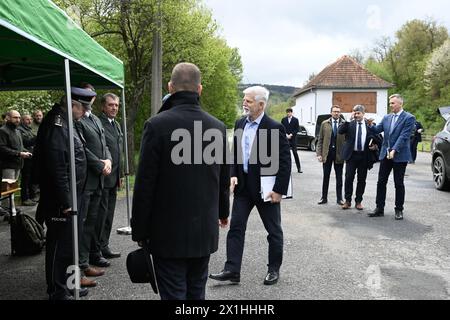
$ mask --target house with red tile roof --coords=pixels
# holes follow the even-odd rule
[[[335,62],[329,65],[302,88],[295,93],[296,105],[293,107],[295,116],[299,119],[300,123],[307,124],[315,124],[317,117],[323,114],[330,114],[330,110],[333,105],[339,105],[346,119],[351,114],[353,106],[360,104],[364,105],[366,108],[367,117],[373,117],[376,121],[381,119],[387,113],[388,101],[388,89],[394,87],[394,84],[388,82],[371,73],[355,60],[348,56],[343,56]]]

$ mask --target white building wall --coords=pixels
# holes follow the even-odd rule
[[[294,116],[298,118],[300,123],[304,123],[303,124],[315,121],[315,107],[316,103],[315,100],[316,96],[315,92],[310,92],[301,96],[296,99],[296,104],[293,108],[294,112]]]

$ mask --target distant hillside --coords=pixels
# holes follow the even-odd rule
[[[294,87],[286,86],[273,85],[263,84],[240,84],[239,87],[240,91],[241,91],[248,87],[253,86],[262,86],[268,89],[270,92],[269,102],[266,111],[270,116],[279,121],[285,114],[285,110],[286,108],[294,106],[295,100],[291,97],[298,88]]]
[[[241,91],[248,87],[253,86],[262,86],[268,89],[271,93],[272,94],[276,93],[284,95],[291,95],[299,88],[288,86],[271,85],[265,84],[241,84],[240,83],[239,88]]]

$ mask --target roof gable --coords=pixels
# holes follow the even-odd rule
[[[344,56],[335,62],[329,65],[310,81],[309,83],[294,94],[295,98],[312,89],[324,88],[337,89],[385,89],[393,87],[395,84],[390,83],[371,73],[355,60],[348,56]]]

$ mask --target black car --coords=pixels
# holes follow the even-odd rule
[[[307,126],[303,125],[299,125],[299,131],[297,134],[296,138],[296,142],[297,148],[306,148],[311,151],[315,152],[316,148],[316,137],[314,136],[314,132],[309,132],[313,130],[312,125],[308,125],[309,129],[309,131],[308,132]]]
[[[439,109],[441,115],[446,119],[446,123],[443,130],[436,135],[433,139],[431,148],[432,158],[432,169],[434,182],[436,189],[441,190],[446,190],[450,189],[450,107],[444,107]]]
[[[296,140],[297,148],[306,148],[314,152],[316,151],[317,142],[319,137],[320,129],[322,122],[327,120],[332,116],[329,114],[324,114],[318,116],[315,124],[311,124],[305,125],[300,124],[300,129],[297,135]],[[344,115],[341,115],[341,118],[345,121]]]

